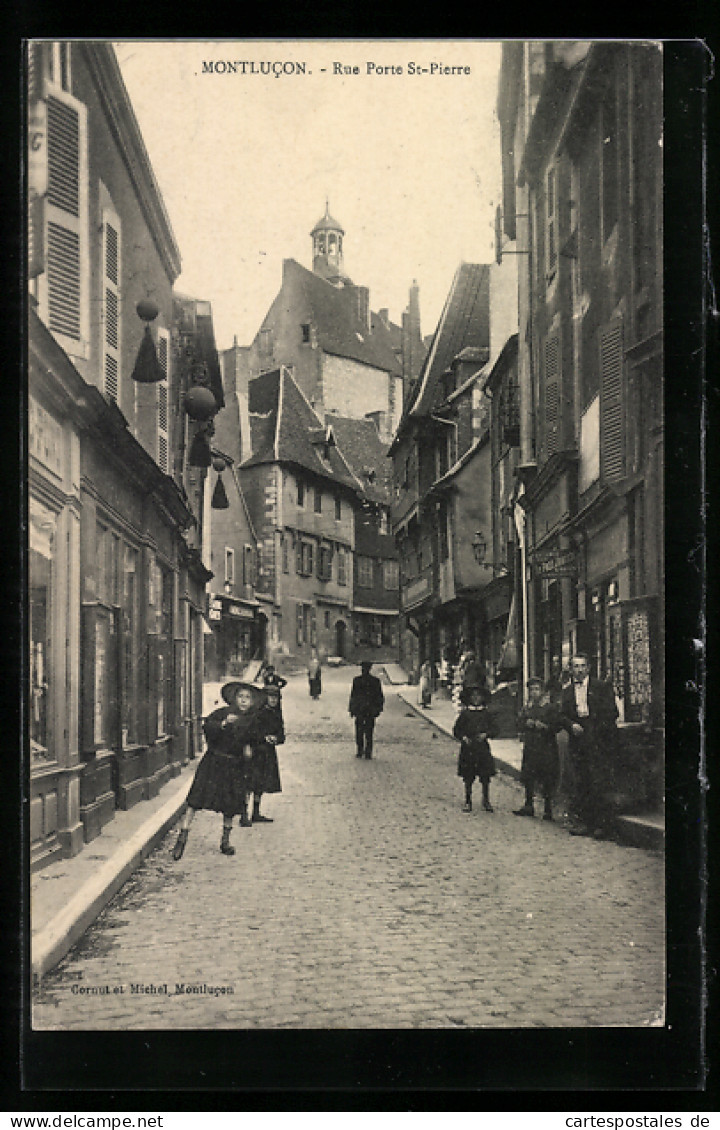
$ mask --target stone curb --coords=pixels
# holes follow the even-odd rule
[[[33,981],[38,981],[61,960],[177,820],[184,809],[188,786],[188,779],[184,779],[163,805],[146,820],[120,849],[100,867],[96,874],[84,883],[59,914],[54,917],[31,941]]]

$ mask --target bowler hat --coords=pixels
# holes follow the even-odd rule
[[[366,660],[362,661],[361,660],[360,666],[362,670],[367,669],[369,670],[372,666],[372,661]]]
[[[258,687],[250,683],[242,681],[231,681],[223,686],[221,690],[221,696],[228,705],[234,705],[234,699],[238,690],[248,690],[252,692],[254,702],[257,702],[262,692]]]

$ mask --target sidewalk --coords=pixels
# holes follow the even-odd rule
[[[665,840],[665,830],[664,811],[633,815],[620,815],[616,817],[618,839],[626,845],[651,850],[664,850]],[[433,695],[431,708],[423,708],[417,703],[418,687],[406,687],[397,691],[399,698],[426,721],[450,736],[457,714],[450,701]],[[498,769],[519,780],[522,757],[522,746],[520,740],[508,739],[492,739],[490,744]]]

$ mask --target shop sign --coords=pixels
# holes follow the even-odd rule
[[[209,619],[212,621],[219,621],[222,617],[222,613],[220,609],[211,608],[209,614]]]
[[[566,577],[576,578],[578,574],[577,559],[574,550],[557,549],[533,555],[533,566],[536,577],[542,579]]]

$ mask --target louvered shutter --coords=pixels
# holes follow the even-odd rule
[[[121,247],[120,224],[118,216],[112,211],[104,210],[102,217],[102,269],[103,273],[102,314],[103,354],[103,377],[105,394],[111,401],[120,402],[121,346],[120,330],[121,324],[121,265],[120,261]]]
[[[621,319],[615,319],[601,330],[600,337],[601,398],[600,405],[600,434],[601,472],[604,480],[610,482],[623,478],[625,471],[625,454],[623,384],[623,335]]]
[[[169,391],[170,371],[169,335],[167,329],[159,328],[158,332],[157,351],[158,361],[162,370],[165,375],[163,380],[157,383],[157,461],[160,468],[164,473],[169,474]]]
[[[560,450],[560,428],[561,424],[560,401],[560,360],[559,339],[556,335],[546,339],[545,348],[544,420],[545,424],[545,450],[548,458]]]
[[[31,42],[27,49],[28,134],[28,278],[33,279],[45,270],[44,216],[44,198],[47,192],[47,123],[46,104],[42,97],[42,65],[41,44]]]
[[[87,292],[88,272],[84,262],[87,236],[87,198],[85,190],[86,166],[86,107],[68,94],[53,86],[46,93],[47,110],[46,283],[45,314],[50,329],[77,344],[69,350],[77,355],[79,344],[87,341]]]

